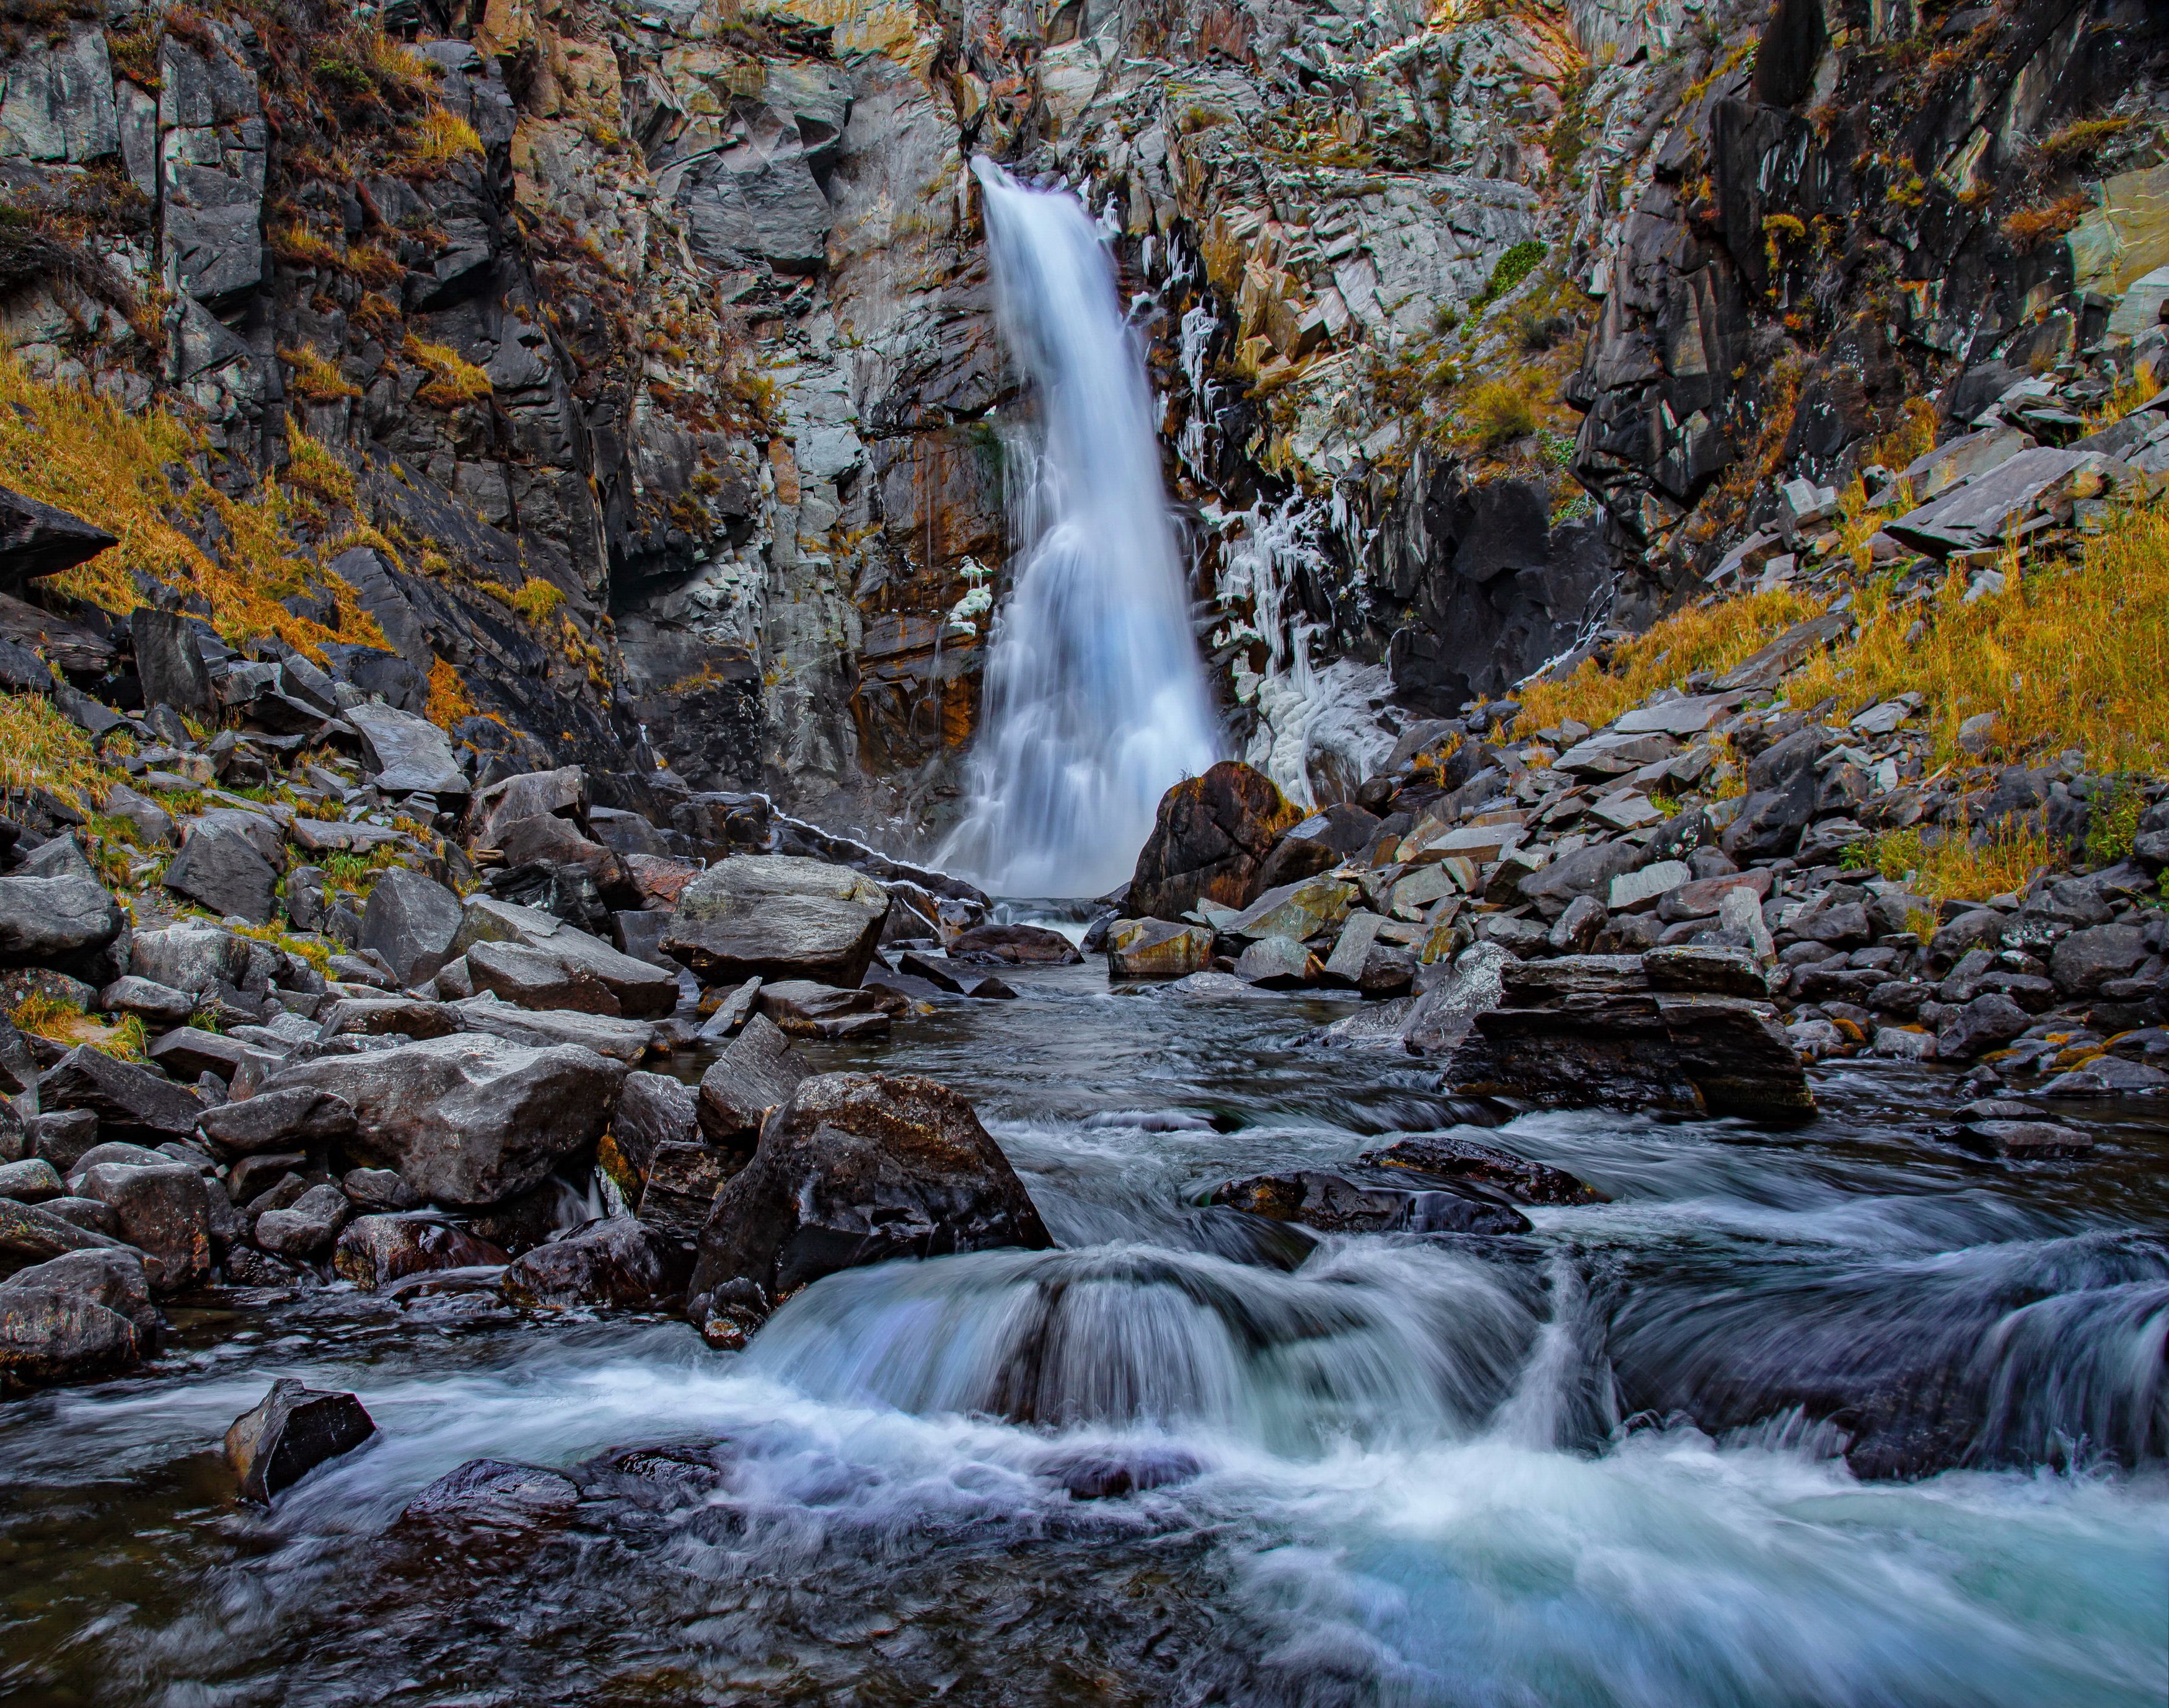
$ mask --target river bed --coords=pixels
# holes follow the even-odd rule
[[[1301,1041],[1346,1004],[1111,993],[1095,965],[1010,974],[1015,1003],[947,1002],[877,1044],[809,1050],[823,1065],[926,1072],[972,1097],[1060,1246],[845,1273],[804,1291],[735,1356],[665,1317],[521,1316],[474,1297],[397,1305],[335,1286],[296,1296],[216,1294],[177,1313],[173,1347],[143,1374],[0,1406],[0,1700],[51,1704],[1244,1703],[1483,1705],[2140,1705],[2164,1700],[2169,1560],[2163,1341],[2169,1315],[2169,1121],[2145,1104],[2067,1108],[2100,1141],[2090,1158],[2014,1166],[1977,1161],[1932,1136],[1954,1082],[1929,1070],[1838,1063],[1816,1070],[1820,1118],[1783,1132],[1591,1113],[1528,1116],[1479,1137],[1580,1175],[1607,1203],[1531,1210],[1528,1236],[1293,1237],[1199,1202],[1228,1177],[1345,1161],[1399,1134],[1451,1129],[1459,1112],[1415,1059]],[[359,1392],[381,1433],[258,1514],[233,1505],[219,1438],[279,1374]],[[399,1517],[431,1481],[480,1455],[578,1471],[581,1500],[535,1519],[448,1530]],[[1910,1478],[1855,1474],[1922,1464],[1953,1467]]]

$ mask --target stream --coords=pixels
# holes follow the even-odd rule
[[[821,1065],[926,1072],[967,1093],[1018,1170],[1059,1245],[840,1273],[797,1294],[738,1355],[663,1317],[515,1315],[483,1294],[393,1304],[336,1285],[296,1295],[217,1294],[178,1311],[170,1348],[141,1374],[0,1405],[0,1700],[56,1705],[735,1703],[1691,1705],[2160,1705],[2169,1681],[2169,1412],[2161,1370],[2169,1305],[2169,1120],[2143,1103],[2070,1108],[2099,1142],[2090,1158],[2017,1166],[1979,1162],[1932,1137],[1952,1082],[1927,1070],[1861,1063],[1816,1069],[1820,1118],[1783,1132],[1590,1113],[1534,1115],[1473,1135],[1580,1175],[1609,1201],[1530,1210],[1527,1236],[1301,1236],[1197,1202],[1229,1177],[1341,1162],[1404,1134],[1452,1129],[1458,1111],[1412,1058],[1303,1041],[1348,1004],[1111,992],[1095,963],[1010,974],[1016,1002],[948,1001],[875,1044],[809,1048]],[[278,1375],[360,1393],[381,1433],[258,1513],[233,1504],[220,1437]],[[581,1498],[524,1519],[449,1529],[400,1515],[429,1482],[478,1455],[578,1471]]]

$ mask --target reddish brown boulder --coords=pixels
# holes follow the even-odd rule
[[[1275,843],[1304,816],[1262,772],[1232,760],[1216,764],[1201,776],[1179,782],[1162,797],[1153,831],[1140,853],[1129,889],[1127,910],[1132,915],[1175,920],[1204,899],[1239,910],[1259,892],[1260,871]]]

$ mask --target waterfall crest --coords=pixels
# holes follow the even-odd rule
[[[983,156],[973,163],[983,191],[1002,333],[1039,392],[1044,432],[1012,594],[994,623],[985,683],[983,727],[971,759],[967,814],[941,851],[943,863],[971,873],[997,894],[1079,897],[1106,892],[1127,878],[1165,789],[1213,763],[1222,749],[1190,622],[1186,587],[1162,483],[1149,389],[1124,321],[1097,229],[1073,195],[1026,189]]]

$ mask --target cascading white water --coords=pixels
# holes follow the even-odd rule
[[[1045,435],[1013,593],[995,621],[985,684],[983,729],[972,759],[967,814],[942,850],[941,860],[1007,895],[1080,896],[1105,893],[1127,878],[1165,789],[1218,759],[1222,747],[1190,623],[1185,584],[1163,489],[1148,387],[1122,315],[1099,230],[1073,195],[1025,189],[983,156],[973,163],[983,196],[1002,332],[1037,389]]]

